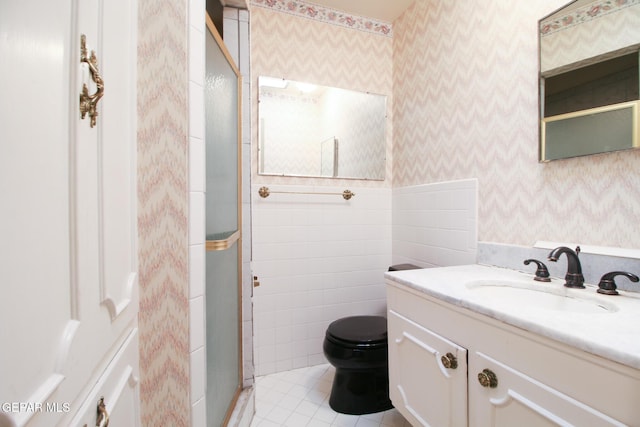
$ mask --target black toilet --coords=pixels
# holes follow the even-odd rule
[[[387,325],[386,318],[379,316],[354,316],[343,318],[332,322],[327,329],[323,345],[324,353],[327,359],[336,369],[329,402],[332,409],[340,413],[358,415],[373,413],[391,409],[393,406],[389,398],[388,361],[387,344]]]

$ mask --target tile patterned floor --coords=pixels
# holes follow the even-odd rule
[[[330,408],[328,401],[335,369],[328,364],[272,374],[256,378],[256,412],[250,427],[274,427],[278,426],[297,427],[324,427],[328,426],[351,427],[410,427],[409,423],[394,409],[378,413],[358,416],[341,414],[337,413]]]

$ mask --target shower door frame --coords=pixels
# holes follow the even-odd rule
[[[240,71],[208,13],[206,13],[206,31],[210,32],[229,65],[235,74],[237,79],[237,139],[236,143],[237,151],[237,230],[229,236],[221,240],[206,240],[206,251],[212,251],[227,250],[235,244],[237,252],[237,292],[238,298],[237,305],[238,314],[237,335],[238,357],[237,387],[223,420],[224,427],[228,424],[243,388],[243,348],[242,325],[243,321],[242,310],[243,293],[242,288],[242,167],[242,121],[242,76]],[[205,396],[211,390],[205,390]],[[207,311],[205,305],[205,317]],[[210,414],[207,413],[207,421]]]

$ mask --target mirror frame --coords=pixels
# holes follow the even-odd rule
[[[635,33],[628,45],[614,48],[610,45],[593,56],[578,59],[574,62],[563,64],[547,66],[549,69],[543,70],[544,61],[543,57],[544,53],[543,44],[544,29],[554,25],[559,26],[566,25],[582,25],[582,21],[575,19],[562,19],[561,14],[575,12],[576,17],[586,15],[590,15],[590,20],[599,19],[600,15],[592,18],[590,13],[580,13],[581,9],[592,7],[596,0],[581,2],[577,0],[572,0],[549,14],[541,18],[538,22],[538,80],[539,86],[538,100],[539,104],[538,115],[539,132],[538,151],[538,161],[542,162],[607,153],[637,148],[640,143],[640,129],[638,125],[640,121],[640,90],[636,98],[616,100],[606,104],[599,104],[545,118],[545,79],[569,73],[594,64],[617,58],[633,52],[640,56],[640,39],[635,44]],[[628,126],[630,135],[619,136],[616,143],[594,149],[584,146],[573,154],[567,154],[560,157],[548,158],[547,151],[548,143],[547,139],[548,135],[546,127],[550,123],[565,120],[568,126],[593,117],[597,120],[604,120],[603,116],[625,109],[631,110],[630,120],[623,125]],[[596,138],[591,134],[587,134],[582,137],[587,140],[591,137]],[[640,65],[637,73],[640,80]],[[592,142],[591,147],[597,144]],[[557,15],[557,19],[551,20]]]

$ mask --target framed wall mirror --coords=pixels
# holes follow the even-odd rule
[[[259,163],[258,172],[262,175],[297,176],[336,178],[351,178],[373,180],[384,180],[386,156],[386,96],[360,92],[273,77],[261,76],[259,80]]]
[[[640,74],[640,2],[612,2],[604,0],[578,0],[570,3],[553,14],[542,19],[539,24],[540,68],[540,162],[635,148],[640,144],[640,92],[639,88]]]

